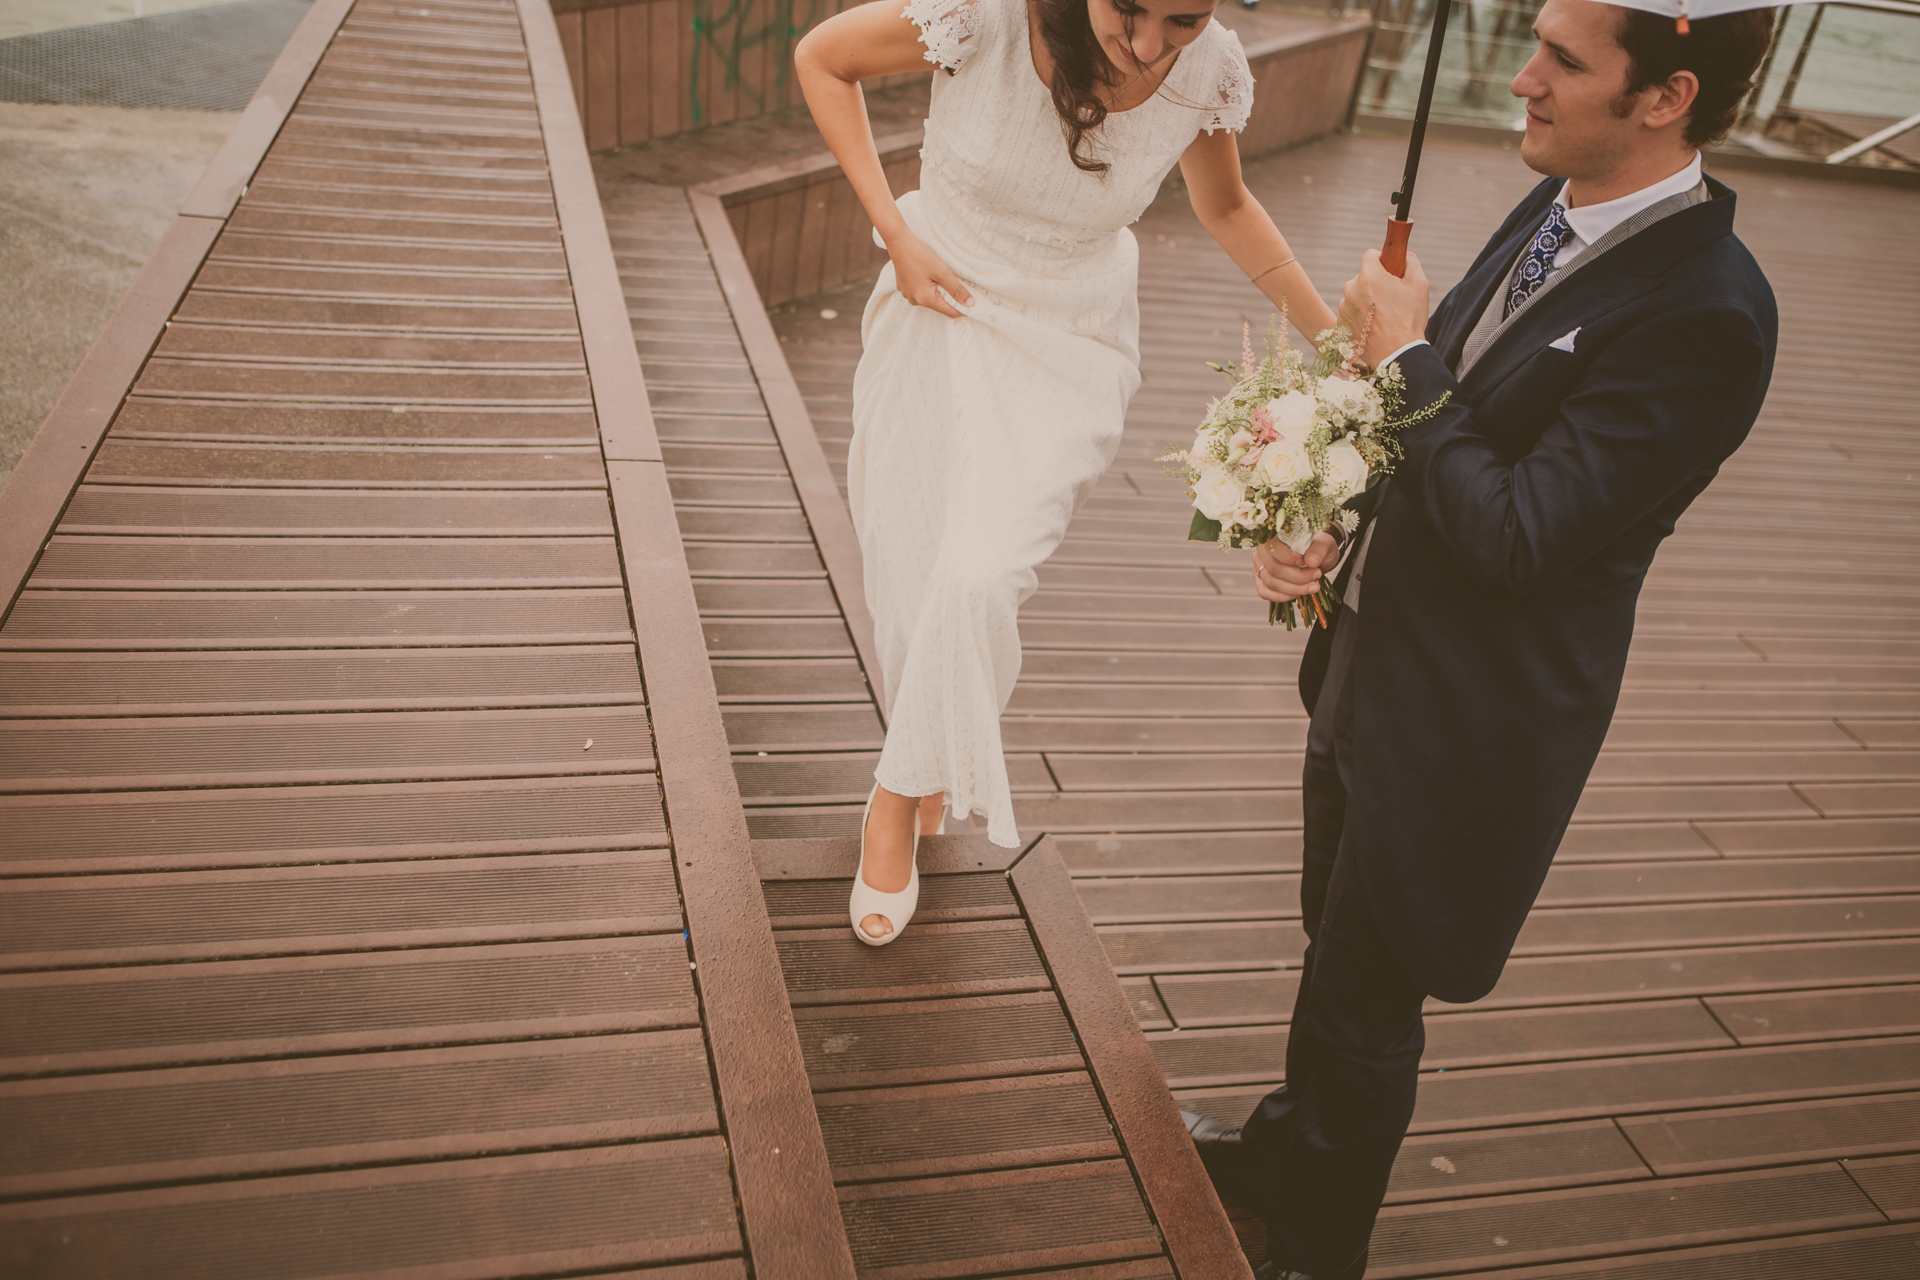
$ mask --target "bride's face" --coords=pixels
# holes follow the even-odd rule
[[[1122,72],[1133,76],[1168,59],[1199,37],[1212,16],[1213,0],[1086,0],[1092,28],[1107,58]]]

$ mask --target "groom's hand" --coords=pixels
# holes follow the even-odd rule
[[[1362,356],[1372,368],[1397,350],[1424,337],[1429,311],[1429,285],[1417,257],[1409,251],[1405,277],[1395,277],[1383,267],[1378,250],[1368,250],[1363,256],[1360,273],[1346,284],[1340,318],[1358,335],[1370,310],[1374,316]]]
[[[1256,546],[1253,551],[1255,589],[1260,598],[1272,602],[1290,601],[1318,590],[1324,572],[1330,572],[1339,561],[1340,549],[1331,535],[1323,531],[1315,535],[1304,554],[1297,554],[1276,538]]]

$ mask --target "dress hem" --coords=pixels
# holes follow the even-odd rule
[[[949,797],[948,815],[950,820],[964,817],[970,820],[976,816],[989,823],[988,840],[997,847],[1015,849],[1023,847],[1026,842],[1020,838],[1016,828],[1011,839],[1004,840],[997,837],[992,830],[994,823],[993,816],[983,808],[969,805],[964,815],[952,802],[953,789],[944,786],[921,790],[896,788],[880,778],[876,769],[875,779],[876,783],[893,794],[906,798],[923,799],[930,795],[943,794]]]

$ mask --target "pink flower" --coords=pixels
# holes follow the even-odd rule
[[[1265,406],[1257,406],[1249,415],[1253,435],[1257,442],[1264,444],[1277,438],[1277,431],[1272,417]]]

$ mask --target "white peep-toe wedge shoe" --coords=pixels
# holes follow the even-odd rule
[[[919,812],[915,808],[913,833],[914,857],[908,885],[902,891],[887,894],[872,887],[864,880],[867,819],[870,813],[872,801],[879,788],[877,783],[862,814],[860,866],[857,871],[850,897],[850,918],[854,933],[864,943],[870,946],[884,946],[900,936],[916,909],[920,884],[917,863],[917,846],[921,834]],[[884,917],[892,927],[888,933],[876,938],[861,928],[863,920],[872,915]]]

